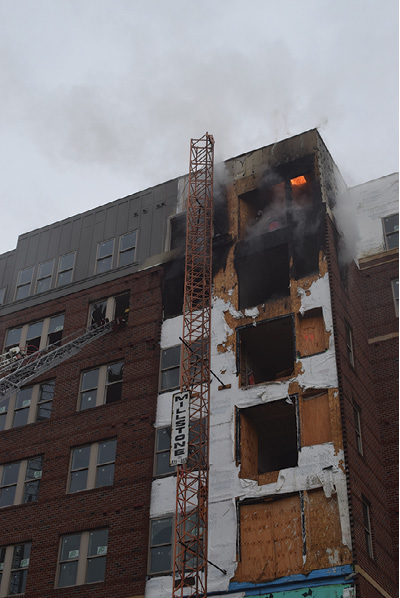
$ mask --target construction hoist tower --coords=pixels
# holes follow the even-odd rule
[[[212,215],[214,152],[214,139],[207,132],[201,139],[191,139],[187,215],[185,283],[184,297],[181,372],[180,391],[189,393],[190,401],[188,458],[185,464],[178,465],[177,479],[174,557],[173,597],[207,597],[207,557],[208,509],[210,368],[210,341],[212,264]]]

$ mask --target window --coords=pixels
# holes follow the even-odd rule
[[[108,271],[112,268],[112,264],[114,247],[114,239],[104,241],[98,244],[96,264],[96,274]]]
[[[31,549],[31,543],[26,543],[11,546],[0,547],[0,596],[4,597],[12,595],[19,595],[25,593]]]
[[[353,367],[355,366],[354,356],[353,341],[353,335],[352,330],[350,326],[346,321],[345,323],[346,344],[347,356],[348,360]]]
[[[161,357],[161,391],[170,390],[179,388],[180,382],[180,368],[181,350],[181,346],[179,345],[162,350]]]
[[[361,430],[361,413],[360,408],[356,405],[354,403],[353,407],[354,421],[356,440],[356,444],[359,455],[363,455],[362,439]]]
[[[0,431],[50,419],[55,385],[55,381],[51,380],[30,387],[26,387],[21,389],[11,397],[0,403]]]
[[[369,501],[362,495],[362,500],[363,518],[365,538],[367,553],[370,558],[374,558],[373,544],[372,540],[371,517],[371,506]]]
[[[150,522],[150,536],[149,559],[149,575],[166,573],[170,572],[172,568],[172,546],[173,524],[173,518],[170,516],[161,518],[153,519]]]
[[[36,293],[38,294],[46,291],[50,289],[54,265],[54,259],[53,259],[39,265],[36,284]]]
[[[99,582],[104,581],[108,540],[108,529],[101,529],[97,530],[63,536],[61,539],[60,556],[57,587],[64,587]]]
[[[21,327],[7,330],[4,353],[15,347],[19,346],[22,350],[26,350],[28,354],[30,354],[43,349],[50,344],[59,345],[61,342],[64,325],[64,314],[59,314],[55,316],[50,317],[38,322],[28,323]]]
[[[157,476],[161,476],[168,475],[175,472],[176,470],[175,466],[170,466],[170,455],[171,433],[171,426],[168,427],[156,429],[156,443],[155,452],[154,475]]]
[[[42,476],[42,457],[38,456],[24,461],[7,464],[0,466],[1,483],[0,488],[0,507],[6,507],[16,504],[36,502],[38,498],[40,480]]]
[[[108,486],[113,484],[117,441],[115,439],[72,449],[69,486],[69,492],[72,493],[99,487],[104,486]]]
[[[287,378],[293,373],[294,363],[294,321],[293,316],[284,316],[258,323],[256,327],[252,325],[237,329],[238,339],[241,386],[250,385]]]
[[[112,403],[121,399],[123,370],[123,362],[119,362],[110,365],[106,365],[93,369],[87,371],[82,374],[80,397],[80,411],[84,410],[104,404]]]
[[[395,309],[395,313],[398,318],[399,314],[399,279],[395,279],[391,282],[394,301]]]
[[[72,280],[74,263],[75,259],[75,252],[74,252],[61,256],[59,259],[57,279],[57,287],[62,286],[71,282]]]
[[[137,231],[134,231],[121,236],[120,239],[119,255],[118,266],[124,266],[132,263],[135,261],[136,249],[136,243]]]
[[[0,305],[3,305],[5,302],[6,287],[4,287],[0,289]]]
[[[128,319],[130,299],[130,293],[127,292],[120,295],[106,298],[95,302],[90,305],[89,314],[89,326],[95,326],[100,324],[107,319],[111,321],[118,318]]]
[[[18,276],[15,299],[17,300],[25,298],[29,296],[30,294],[32,279],[34,267],[33,266],[28,268],[24,269],[19,272]]]
[[[399,214],[393,214],[393,215],[383,218],[383,224],[385,239],[385,245],[387,250],[399,247]]]
[[[297,466],[298,458],[297,413],[297,398],[293,396],[287,399],[275,401],[240,410],[240,428],[237,440],[241,464],[241,478],[258,479],[259,475],[288,468]]]

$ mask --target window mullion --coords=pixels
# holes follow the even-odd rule
[[[87,490],[95,487],[96,472],[97,459],[99,443],[96,443],[91,446],[89,461],[88,470],[87,486]]]
[[[27,338],[27,336],[29,325],[27,324],[22,327],[20,340],[19,345],[20,348],[22,348],[26,346]]]
[[[115,303],[115,298],[113,297],[108,297],[107,301],[106,312],[105,316],[111,321],[114,319]]]
[[[105,401],[105,391],[107,371],[107,365],[104,365],[99,368],[98,386],[97,391],[96,406],[103,405]]]
[[[50,318],[45,318],[43,322],[40,345],[39,348],[40,350],[46,347],[47,345],[47,341],[50,324]]]
[[[14,504],[21,504],[23,499],[25,480],[26,473],[27,469],[27,460],[25,460],[20,462],[16,491],[14,499]]]
[[[36,415],[39,393],[40,385],[36,385],[32,388],[31,399],[31,403],[29,408],[27,424],[35,423],[36,419]]]
[[[8,411],[6,417],[5,425],[5,429],[10,429],[12,426],[14,414],[15,404],[17,394],[15,392],[11,397],[9,402]]]
[[[77,575],[76,585],[80,585],[85,583],[86,579],[87,558],[89,539],[89,532],[83,532],[81,536],[79,557]]]

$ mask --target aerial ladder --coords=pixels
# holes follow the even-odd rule
[[[189,395],[189,413],[188,456],[186,461],[177,466],[176,508],[174,550],[173,598],[188,597],[207,597],[207,555],[208,533],[209,453],[210,361],[211,290],[212,278],[212,210],[214,154],[214,139],[207,132],[201,139],[191,139],[187,217],[185,278],[180,393]]]
[[[122,317],[111,321],[103,321],[68,337],[67,342],[61,345],[57,344],[49,345],[41,350],[31,353],[18,349],[11,349],[0,357],[0,376],[3,375],[0,379],[0,404],[30,381],[63,362],[79,352],[82,348],[111,331],[125,323],[126,319]]]

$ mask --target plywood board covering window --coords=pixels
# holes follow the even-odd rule
[[[241,504],[240,509],[240,559],[235,577],[236,581],[258,583],[302,572],[302,533],[300,499],[298,495],[279,499],[270,503]]]
[[[297,348],[301,356],[306,356],[318,353],[323,352],[329,347],[327,347],[325,327],[322,310],[321,308],[311,310],[307,311],[298,319]]]
[[[302,446],[308,446],[326,443],[332,441],[332,433],[331,428],[328,392],[320,392],[311,396],[303,397],[301,408],[301,438]]]

